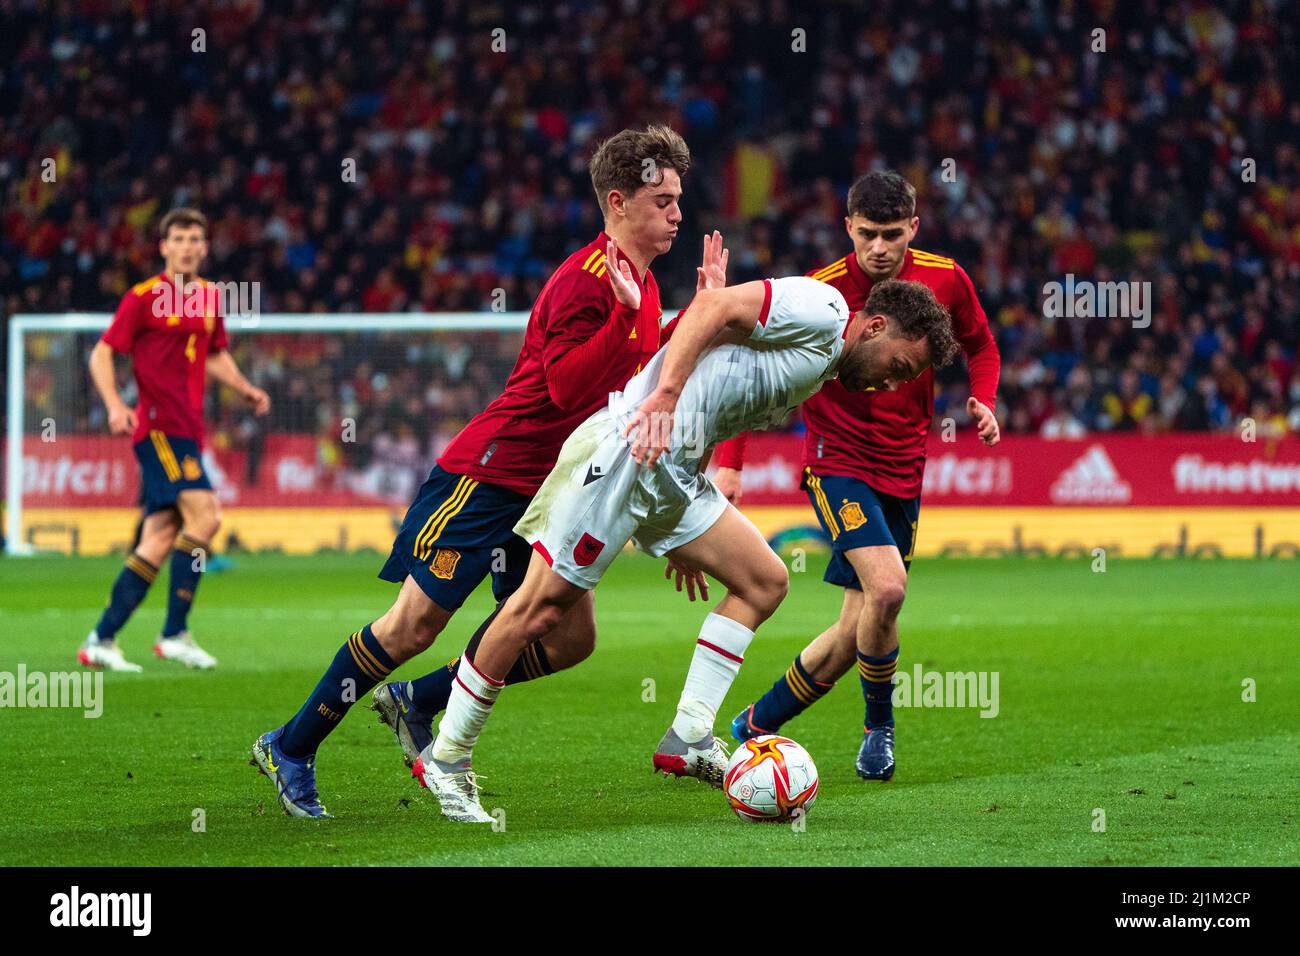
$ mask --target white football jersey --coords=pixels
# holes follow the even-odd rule
[[[698,461],[705,450],[744,431],[765,429],[778,424],[836,372],[851,311],[841,293],[833,287],[810,277],[799,276],[764,280],[766,297],[759,323],[744,341],[711,346],[701,355],[677,402],[668,457],[670,470],[698,471]],[[623,391],[611,393],[609,409],[622,431],[632,411],[656,388],[668,345],[654,355],[645,368],[628,382]]]

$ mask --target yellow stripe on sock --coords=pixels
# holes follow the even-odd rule
[[[807,686],[793,664],[787,671],[785,676],[787,684],[798,699],[807,706],[815,702],[816,697]]]
[[[383,679],[388,672],[382,668],[372,654],[365,647],[360,638],[359,630],[350,637],[348,643],[350,651],[359,668],[374,680],[378,681]]]
[[[529,645],[525,650],[522,658],[526,677],[530,680],[535,679],[541,676],[535,648],[533,645]]]
[[[865,662],[859,661],[859,671],[867,680],[880,682],[890,680],[895,676],[897,670],[896,665],[870,665]]]
[[[158,570],[136,555],[132,554],[128,558],[125,563],[128,568],[143,579],[148,583],[152,583],[156,576]]]
[[[174,549],[184,551],[189,553],[197,549],[206,551],[208,547],[207,543],[192,537],[184,534],[179,534],[174,544]]]

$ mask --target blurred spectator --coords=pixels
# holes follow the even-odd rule
[[[584,166],[596,140],[624,126],[668,121],[692,144],[682,241],[655,265],[667,307],[684,305],[694,289],[695,235],[718,225],[732,246],[732,281],[803,272],[846,254],[842,200],[854,176],[886,164],[904,172],[919,189],[920,247],[956,257],[973,276],[1004,356],[1001,410],[1009,431],[1234,429],[1245,414],[1295,433],[1300,419],[1296,357],[1300,320],[1300,21],[1284,0],[1147,0],[1106,6],[1104,18],[1077,2],[829,5],[804,8],[787,0],[690,0],[649,9],[637,1],[561,5],[442,3],[130,3],[41,4],[7,3],[0,78],[0,304],[5,312],[112,311],[123,291],[158,267],[154,223],[169,205],[198,204],[213,222],[209,277],[260,282],[264,312],[527,310],[551,269],[601,227]],[[347,410],[384,418],[337,454],[364,467],[415,437],[426,455],[497,393],[519,344],[511,335],[410,340],[400,335],[295,342],[232,330],[240,361],[277,401],[272,421],[256,426],[217,393],[218,440],[247,445],[262,427],[325,434]],[[1070,273],[1083,280],[1151,282],[1153,323],[1141,330],[1125,319],[1042,318],[1043,285]],[[963,369],[945,371],[935,409],[960,411]],[[37,408],[57,397],[36,373],[27,400]],[[102,427],[83,380],[84,427]],[[1104,22],[1108,53],[1092,53],[1092,28]],[[806,53],[791,50],[793,29],[807,30]],[[207,30],[207,50],[192,52],[192,30]],[[505,29],[506,50],[493,49],[491,26]]]

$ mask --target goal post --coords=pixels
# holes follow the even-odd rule
[[[266,420],[256,420],[210,379],[206,391],[207,450],[203,461],[231,518],[246,509],[254,516],[224,523],[217,547],[233,532],[242,546],[309,550],[371,546],[386,535],[447,438],[499,393],[517,357],[528,312],[472,313],[266,314],[228,319],[231,347],[247,377],[272,393],[273,410]],[[50,551],[102,553],[130,541],[138,513],[138,473],[128,437],[107,434],[102,406],[89,378],[88,354],[112,317],[102,313],[13,315],[8,318],[5,451],[5,547],[11,555]],[[324,520],[328,527],[315,537],[299,537],[292,525]]]

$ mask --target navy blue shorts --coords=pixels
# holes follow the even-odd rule
[[[825,582],[843,587],[862,590],[856,573],[844,553],[855,548],[889,545],[898,548],[906,569],[910,567],[913,552],[921,498],[900,498],[878,492],[859,479],[841,476],[817,475],[809,468],[805,468],[802,484],[823,528],[832,539],[832,556],[824,576]]]
[[[134,445],[134,452],[140,464],[142,476],[141,503],[146,515],[176,506],[177,499],[181,491],[192,489],[212,490],[212,486],[203,468],[199,444],[193,439],[166,435],[154,429],[145,439]]]
[[[531,559],[531,547],[512,530],[532,500],[528,495],[447,472],[436,464],[408,509],[388,559],[378,575],[381,579],[401,584],[409,574],[429,598],[446,611],[456,611],[488,573],[492,576],[493,595],[500,602],[520,587]]]

